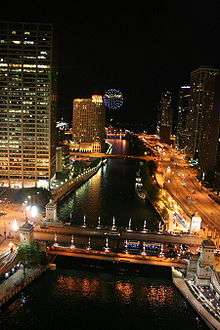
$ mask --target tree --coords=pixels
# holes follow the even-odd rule
[[[34,242],[29,242],[31,243],[21,243],[18,248],[17,255],[17,260],[23,264],[24,276],[26,267],[34,266],[35,265],[39,265],[41,262],[41,252],[38,243]]]

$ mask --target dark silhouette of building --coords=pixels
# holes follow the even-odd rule
[[[178,112],[176,136],[176,142],[179,149],[183,150],[186,154],[189,152],[190,138],[189,121],[190,123],[191,111],[190,103],[191,97],[191,90],[190,86],[182,86],[180,89],[179,93],[178,104]]]
[[[219,71],[220,70],[206,67],[201,67],[191,73],[191,114],[188,125],[191,137],[189,147],[190,153],[192,158],[198,159],[199,147],[201,143],[201,140],[204,129],[204,127],[206,120],[209,116],[208,113],[206,95],[205,85],[209,79],[219,74]]]
[[[204,108],[203,114],[201,119],[198,150],[198,159],[200,168],[202,172],[206,175],[210,172],[214,172],[217,168],[218,164],[218,154],[220,122],[220,75],[214,75],[207,80],[204,84],[204,96],[203,100]]]
[[[172,99],[171,92],[167,91],[162,94],[160,103],[159,108],[159,121],[158,123],[159,135],[162,142],[169,144],[171,143],[172,125],[172,109],[171,105]]]

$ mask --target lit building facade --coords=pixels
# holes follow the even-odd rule
[[[1,22],[0,27],[0,135],[0,176],[2,184],[17,188],[35,186],[43,186],[47,188],[49,185],[49,179],[54,175],[56,163],[55,126],[56,86],[55,81],[56,81],[53,63],[53,27],[49,24],[19,23]]]
[[[206,67],[202,67],[193,71],[191,74],[191,116],[189,124],[190,135],[191,137],[189,148],[190,152],[192,158],[198,159],[199,147],[201,140],[203,132],[203,126],[206,125],[205,123],[208,111],[207,107],[205,86],[206,82],[211,78],[219,74],[219,69],[208,68]]]
[[[189,151],[190,139],[190,133],[189,128],[191,113],[190,100],[191,102],[191,90],[190,86],[182,86],[180,89],[179,93],[178,106],[178,120],[176,134],[176,141],[178,148],[183,150],[187,153]]]
[[[172,125],[172,107],[171,103],[172,101],[172,97],[171,92],[167,91],[166,92],[162,94],[159,108],[159,112],[160,114],[158,126],[159,126],[159,135],[162,142],[170,144],[171,143]]]
[[[72,128],[73,136],[73,141],[75,144],[75,149],[78,149],[82,151],[86,151],[90,152],[95,151],[104,151],[105,145],[105,109],[103,103],[102,96],[98,95],[93,95],[92,98],[86,99],[74,99],[73,104],[73,130]],[[72,148],[74,145],[72,143]]]

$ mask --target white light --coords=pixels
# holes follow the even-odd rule
[[[13,231],[17,232],[18,228],[17,220],[14,220],[13,225],[12,223],[12,227]]]
[[[38,214],[38,210],[37,206],[33,205],[31,208],[31,215],[32,217],[36,217]]]

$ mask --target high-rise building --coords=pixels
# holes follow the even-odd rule
[[[191,91],[190,86],[182,86],[180,89],[179,93],[178,106],[178,120],[176,134],[176,141],[178,148],[184,150],[186,153],[190,150],[188,149],[190,142],[190,136],[189,125],[191,113],[190,100],[191,102]]]
[[[198,68],[200,69],[194,70],[191,74],[191,119],[189,124],[190,134],[191,138],[189,148],[192,158],[198,159],[199,147],[201,140],[202,132],[203,130],[202,125],[205,125],[205,121],[207,113],[207,107],[205,101],[206,92],[205,89],[205,83],[211,78],[220,73],[218,69],[209,68],[205,67]]]
[[[53,60],[53,26],[48,24],[1,22],[0,25],[0,137],[0,176],[2,184],[17,187],[41,186],[48,187],[50,179],[55,172],[56,159],[55,156],[56,151],[55,140],[55,107],[56,103],[55,88],[55,76]]]
[[[162,142],[170,144],[171,143],[172,125],[172,104],[171,106],[172,99],[171,92],[167,91],[166,92],[162,94],[159,109],[160,116],[159,119],[159,124],[158,122],[159,128],[159,135]]]
[[[98,95],[92,95],[92,98],[84,99],[74,99],[73,104],[73,140],[76,149],[83,151],[104,151],[105,143],[105,109],[103,105],[103,101],[102,96]]]
[[[214,75],[207,80],[204,84],[204,95],[203,100],[204,110],[202,114],[200,126],[199,138],[198,153],[198,157],[199,165],[201,170],[205,175],[216,170],[218,165],[218,148],[220,132],[220,75]]]

